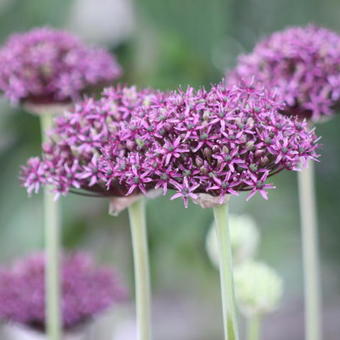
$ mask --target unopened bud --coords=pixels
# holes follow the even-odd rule
[[[283,292],[283,285],[282,280],[275,270],[274,270],[267,265],[260,262],[250,261],[235,267],[234,272],[235,292],[237,303],[242,313],[247,317],[269,313],[275,310],[281,299]]]

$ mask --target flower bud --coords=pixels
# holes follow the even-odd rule
[[[242,313],[247,317],[269,313],[275,310],[281,299],[283,292],[283,285],[282,280],[275,270],[274,270],[267,265],[261,262],[249,261],[235,267],[234,272],[235,291],[237,303]]]

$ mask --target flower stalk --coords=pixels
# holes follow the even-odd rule
[[[47,265],[45,271],[45,283],[46,305],[46,330],[49,340],[61,340],[62,336],[61,316],[60,305],[60,277],[59,268],[60,246],[60,237],[59,202],[55,201],[53,195],[49,186],[44,186],[44,217],[45,239],[45,248]],[[43,142],[47,142],[47,131],[51,128],[53,117],[51,114],[40,114],[41,132]]]
[[[314,181],[314,165],[312,161],[308,161],[308,166],[299,173],[298,179],[301,221],[303,257],[304,277],[305,311],[305,340],[319,340],[322,338],[321,333],[321,312],[322,304],[321,299],[319,258],[318,241],[318,233],[316,207]]]
[[[223,314],[224,328],[225,340],[238,340],[239,338],[237,322],[236,307],[234,287],[233,276],[231,247],[228,222],[228,204],[216,206],[213,208],[217,235],[220,259],[220,277],[222,300]]]
[[[261,319],[259,315],[258,314],[254,314],[254,315],[248,317],[247,320],[247,340],[260,340],[260,335]]]
[[[150,279],[149,258],[147,240],[146,220],[145,213],[145,202],[143,198],[141,198],[130,205],[128,209],[131,231],[134,263],[135,283],[136,304],[137,316],[137,340],[151,340],[151,296]]]

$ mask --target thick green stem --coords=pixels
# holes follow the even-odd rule
[[[260,316],[258,315],[254,315],[247,318],[247,340],[260,340],[260,329],[261,323]]]
[[[228,222],[228,206],[227,204],[214,207],[214,213],[217,237],[218,241],[220,265],[220,279],[222,300],[224,327],[225,340],[238,340],[239,338],[237,322],[236,308],[234,288],[233,275],[232,256]]]
[[[132,240],[134,264],[135,282],[135,289],[136,299],[138,340],[151,340],[151,299],[149,259],[147,240],[147,235],[144,198],[141,198],[130,205],[128,209],[129,215]]]
[[[61,340],[62,336],[61,316],[60,305],[60,284],[59,273],[60,243],[60,238],[59,203],[55,200],[50,187],[44,187],[44,217],[45,239],[46,264],[45,277],[46,305],[46,332],[48,336],[48,340]],[[42,140],[44,143],[47,139],[46,133],[50,128],[52,124],[52,115],[48,114],[43,114],[40,116],[41,124],[41,128]]]
[[[320,277],[318,242],[318,233],[314,181],[314,163],[309,161],[306,168],[301,171],[298,177],[300,206],[302,237],[303,256],[304,276],[305,310],[305,340],[321,340],[322,336],[321,333],[321,300]]]

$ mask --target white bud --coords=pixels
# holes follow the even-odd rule
[[[250,317],[254,315],[262,315],[274,311],[279,303],[283,293],[283,285],[282,280],[276,271],[265,264],[260,262],[250,261],[234,267],[234,277],[235,293],[238,306],[240,310],[246,317]]]
[[[229,215],[229,226],[231,243],[233,260],[234,264],[238,264],[254,256],[256,252],[260,237],[256,223],[252,218],[247,215]],[[214,226],[214,222],[208,233],[206,241],[206,246],[208,254],[212,262],[218,267],[219,265],[219,256],[217,239]]]

